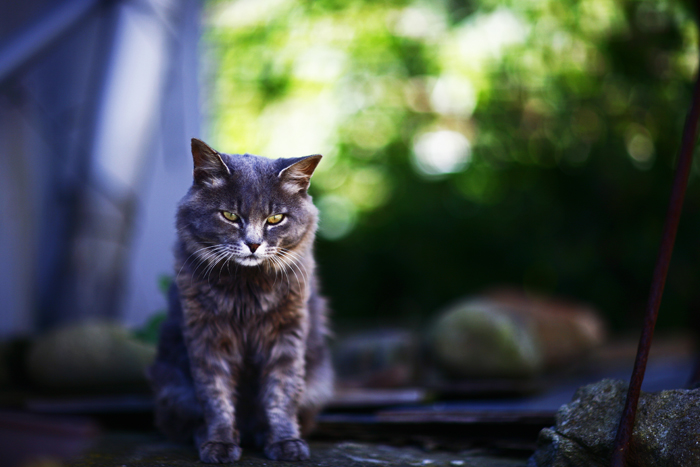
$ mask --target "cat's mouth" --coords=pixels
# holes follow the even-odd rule
[[[241,265],[246,266],[257,266],[262,263],[264,259],[254,254],[249,255],[241,257],[234,257],[235,262]]]

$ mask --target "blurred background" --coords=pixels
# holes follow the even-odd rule
[[[8,336],[31,333],[85,318],[106,317],[139,327],[165,305],[158,283],[171,273],[174,209],[190,182],[189,137],[200,136],[222,152],[250,152],[274,158],[322,153],[325,157],[313,179],[312,194],[322,213],[317,250],[319,269],[338,329],[384,325],[422,326],[441,308],[464,296],[505,284],[529,293],[571,297],[597,307],[615,332],[640,325],[699,52],[695,9],[692,1],[467,1],[136,0],[29,0],[3,5],[0,17],[0,286],[0,334]],[[698,270],[700,255],[698,168],[694,168],[659,322],[661,328],[684,327],[700,305]]]
[[[30,334],[69,322],[105,318],[133,324],[142,323],[164,303],[157,286],[158,275],[171,273],[170,249],[174,239],[173,218],[176,200],[188,189],[192,163],[186,155],[190,137],[200,132],[198,47],[201,5],[198,1],[161,1],[31,0],[19,3],[6,1],[0,8],[0,214],[0,333],[6,336]]]
[[[252,153],[274,158],[324,154],[309,190],[322,213],[315,253],[323,291],[331,303],[339,379],[349,387],[432,387],[435,393],[397,393],[372,405],[480,395],[528,395],[554,386],[530,383],[558,368],[573,368],[610,336],[633,335],[641,324],[698,60],[697,4],[689,0],[385,0],[26,0],[0,3],[0,403],[40,413],[150,414],[150,399],[98,400],[97,405],[43,404],[31,394],[148,393],[142,369],[151,361],[172,268],[175,206],[191,184],[190,137],[200,137],[223,153]],[[700,166],[695,159],[657,329],[677,336],[699,326],[700,296]],[[535,407],[546,407],[546,424],[579,384],[599,376],[604,363],[616,361],[627,378],[633,343],[620,352],[609,346],[595,357],[585,376]],[[674,336],[668,353],[678,365],[662,361],[656,369],[676,372],[654,388],[682,387],[690,369],[691,340]],[[461,382],[492,378],[485,387],[434,385],[444,377]],[[423,352],[427,347],[443,372],[436,380]],[[10,425],[0,412],[0,435]]]
[[[324,287],[332,302],[336,322],[379,323],[401,321],[418,325],[437,310],[460,297],[504,282],[534,293],[570,296],[597,306],[617,331],[640,323],[659,239],[684,117],[690,104],[690,88],[697,66],[697,30],[692,2],[601,1],[452,1],[432,2],[291,2],[211,2],[205,10],[204,42],[211,71],[206,101],[212,143],[219,148],[278,156],[320,152],[327,156],[315,176],[312,191],[322,212],[318,256]],[[683,326],[698,297],[698,203],[697,170],[692,180],[659,326]]]

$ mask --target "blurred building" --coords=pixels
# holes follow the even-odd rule
[[[188,187],[190,179],[189,137],[199,135],[198,72],[197,53],[201,4],[196,0],[26,0],[0,4],[0,307],[0,335],[23,334],[79,319],[98,318],[119,319],[136,325],[165,304],[157,285],[159,275],[171,273],[175,205]]]

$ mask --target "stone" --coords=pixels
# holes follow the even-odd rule
[[[436,364],[449,376],[457,378],[524,378],[536,376],[546,371],[569,365],[573,361],[579,360],[603,342],[605,334],[603,322],[594,311],[580,305],[549,299],[531,297],[508,291],[499,291],[488,295],[464,300],[441,313],[431,330],[428,341]]]
[[[292,463],[271,461],[252,449],[244,449],[241,459],[232,465],[236,467],[417,467],[440,467],[463,466],[468,467],[525,467],[526,460],[517,455],[472,449],[458,452],[441,450],[428,451],[414,446],[393,446],[364,442],[332,442],[310,440],[311,456],[309,460]],[[108,433],[99,440],[83,455],[61,464],[67,467],[119,466],[138,467],[203,467],[194,446],[173,444],[151,433],[123,433]]]
[[[98,389],[117,390],[121,389],[128,390],[147,388],[145,370],[155,357],[155,347],[137,340],[125,329],[117,324],[105,323],[83,323],[56,329],[38,337],[31,345],[26,359],[27,371],[32,382],[42,388],[73,391]]]
[[[534,329],[531,323],[511,314],[494,304],[484,301],[469,301],[445,311],[435,324],[429,338],[433,356],[438,366],[451,377],[527,377],[536,374],[543,369],[542,355],[537,345]]]
[[[580,388],[573,397],[572,402],[561,407],[557,414],[555,427],[541,430],[537,441],[538,449],[528,461],[528,467],[608,466],[612,455],[614,440],[627,393],[627,383],[616,380],[603,380],[596,383]],[[681,389],[641,394],[628,458],[630,467],[675,467],[700,465],[700,390],[686,390]]]
[[[413,333],[402,329],[390,328],[376,330],[358,333],[338,339],[333,348],[333,358],[337,381],[340,386],[351,387],[391,388],[407,386],[415,382],[415,369],[417,362],[417,341]]]

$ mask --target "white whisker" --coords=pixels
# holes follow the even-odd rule
[[[275,256],[271,257],[275,263],[275,264],[279,266],[280,271],[283,273],[286,278],[288,283],[290,282],[289,276],[286,269],[285,265],[280,258],[274,257]]]
[[[195,276],[198,269],[205,263],[209,263],[204,271],[203,276],[207,277],[210,271],[210,267],[212,267],[216,265],[218,261],[214,261],[212,266],[211,260],[219,257],[221,251],[226,249],[226,245],[215,245],[217,246],[210,251],[207,251],[203,254],[201,259],[197,266],[192,273],[193,278]]]
[[[292,264],[297,267],[307,283],[309,282],[308,276],[305,265],[302,258],[298,253],[285,249],[280,249],[282,256],[288,256],[292,260]]]
[[[190,255],[188,257],[183,263],[176,276],[176,280],[178,279],[180,274],[187,263],[190,259],[191,257],[196,255],[202,251],[218,247],[220,245],[212,245],[210,246],[204,247],[197,250]]]
[[[209,281],[210,283],[210,277],[215,268],[220,262],[225,253],[219,250],[205,270],[204,275],[208,283]]]
[[[297,281],[299,286],[301,286],[301,282],[298,275],[297,274],[295,268],[292,267],[294,263],[293,262],[291,263],[286,263],[290,265],[290,269],[294,275]]]
[[[302,286],[301,280],[299,279],[299,275],[304,279],[304,283],[308,283],[308,278],[305,265],[304,265],[300,256],[294,252],[280,247],[278,247],[278,251],[279,257],[289,261],[290,262],[286,262],[290,267],[296,278],[299,286]],[[298,276],[296,271],[300,271]]]

